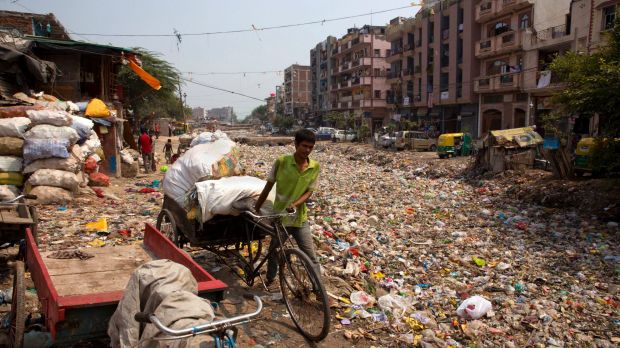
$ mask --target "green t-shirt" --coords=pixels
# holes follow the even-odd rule
[[[301,196],[308,191],[314,191],[319,173],[320,167],[317,161],[310,159],[307,168],[301,173],[293,155],[281,156],[275,161],[267,181],[276,183],[276,197],[274,203],[274,211],[279,213],[283,211]],[[284,226],[301,227],[307,220],[307,208],[305,202],[297,208],[297,213],[295,217],[285,218],[283,222]]]

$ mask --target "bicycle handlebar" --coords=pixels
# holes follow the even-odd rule
[[[253,312],[204,324],[184,329],[172,329],[162,324],[155,314],[142,312],[139,312],[134,315],[135,320],[141,323],[151,323],[161,332],[166,335],[176,337],[188,335],[193,335],[215,331],[219,329],[240,324],[247,322],[252,318],[260,314],[263,308],[262,300],[257,296],[253,294],[252,299],[256,302],[257,306],[256,310]]]
[[[282,213],[273,214],[269,215],[258,215],[249,210],[247,210],[243,212],[253,218],[258,219],[274,218],[288,216],[292,216],[296,214],[296,209],[294,209],[290,212],[286,211]]]

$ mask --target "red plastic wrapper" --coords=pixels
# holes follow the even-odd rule
[[[108,176],[102,173],[96,172],[98,173],[91,173],[89,176],[89,185],[92,186],[109,186],[110,182],[110,180]]]

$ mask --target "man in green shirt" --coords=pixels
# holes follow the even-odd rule
[[[295,154],[282,156],[275,161],[265,187],[255,205],[255,210],[258,212],[272,188],[276,183],[276,196],[273,206],[276,213],[286,210],[296,209],[296,216],[289,218],[284,218],[283,223],[286,229],[295,239],[299,247],[312,261],[316,270],[320,275],[320,267],[317,259],[313,240],[310,229],[307,224],[307,208],[305,203],[315,190],[320,167],[317,161],[308,158],[313,149],[316,141],[315,135],[311,130],[301,129],[295,133]],[[277,274],[278,268],[277,256],[273,255],[268,261],[267,278],[267,285],[272,284]],[[278,242],[273,238],[271,243]]]

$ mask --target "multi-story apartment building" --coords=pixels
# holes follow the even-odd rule
[[[277,86],[276,87],[275,112],[277,117],[279,115],[284,115],[284,102],[285,98],[284,93],[284,84],[282,84]]]
[[[192,118],[196,121],[204,121],[206,118],[206,113],[204,108],[200,107],[195,107],[193,108],[192,109]]]
[[[305,119],[309,110],[311,97],[311,87],[310,66],[305,66],[294,64],[285,69],[284,90],[284,114],[293,117],[297,120],[305,121]]]
[[[550,75],[542,73],[555,54],[570,49],[570,28],[566,28],[571,0],[479,0],[475,10],[475,20],[480,25],[481,39],[475,44],[475,53],[480,62],[480,75],[473,86],[479,95],[481,117],[479,121],[479,135],[491,130],[518,127],[535,123],[535,110],[543,106],[537,106],[531,95],[548,95],[552,93]]]
[[[571,12],[572,26],[575,31],[576,45],[576,50],[583,52],[592,52],[606,42],[605,33],[611,29],[616,18],[617,11],[620,10],[620,0],[572,0]]]
[[[209,109],[207,112],[207,117],[211,119],[218,120],[222,122],[232,122],[232,120],[234,112],[233,107],[229,106],[225,106],[227,107],[215,108]]]
[[[384,121],[388,118],[386,99],[388,87],[386,80],[386,76],[389,65],[386,61],[386,56],[389,52],[390,46],[385,37],[385,26],[365,26],[358,28],[352,28],[348,30],[347,34],[338,40],[338,45],[333,47],[331,54],[331,83],[330,96],[331,110],[343,112],[353,115],[359,127],[365,118],[370,124],[372,130],[382,126]]]
[[[311,83],[311,100],[309,124],[321,124],[323,116],[331,109],[330,101],[331,77],[330,72],[332,69],[331,52],[337,45],[337,38],[329,35],[324,41],[318,44],[310,51]]]
[[[429,2],[412,18],[394,18],[387,29],[387,38],[392,46],[387,61],[391,66],[387,81],[390,85],[390,90],[387,100],[395,119],[402,118],[413,120],[426,130],[445,132],[463,131],[477,133],[478,99],[474,93],[473,82],[479,70],[475,57],[474,44],[480,37],[480,31],[474,20],[476,0],[448,1]]]

